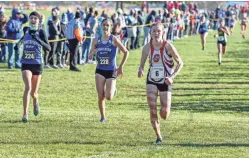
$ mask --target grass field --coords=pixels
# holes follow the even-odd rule
[[[160,120],[162,135],[164,139],[163,144],[158,146],[154,145],[155,137],[149,119],[149,109],[146,102],[145,83],[145,77],[137,79],[137,70],[139,65],[141,50],[131,51],[128,61],[124,68],[125,76],[117,81],[119,92],[113,101],[107,102],[107,118],[108,122],[103,124],[99,123],[99,116],[95,86],[94,75],[95,65],[80,66],[81,73],[72,72],[65,69],[57,70],[44,70],[39,92],[41,112],[37,118],[32,115],[32,106],[30,110],[29,122],[25,124],[20,121],[22,114],[22,98],[24,86],[22,80],[20,70],[6,70],[7,64],[0,64],[0,157],[138,157],[186,157],[190,158],[199,157],[215,158],[220,157],[249,157],[249,68],[248,37],[244,40],[240,35],[239,25],[237,25],[235,33],[228,38],[228,51],[223,57],[223,64],[218,67],[216,41],[213,37],[214,32],[210,32],[206,50],[202,52],[199,36],[190,37],[174,43],[184,61],[184,66],[180,74],[174,82],[172,108],[170,118],[166,121]]]

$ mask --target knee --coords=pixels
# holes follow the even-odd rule
[[[151,116],[153,117],[157,117],[157,109],[155,108],[151,108],[150,111]]]
[[[31,91],[31,85],[25,85],[25,89],[24,92],[26,93],[30,93]]]
[[[99,102],[102,102],[105,98],[105,96],[103,95],[99,95],[98,98]]]
[[[105,98],[108,100],[112,100],[113,99],[113,95],[110,93],[105,93]]]

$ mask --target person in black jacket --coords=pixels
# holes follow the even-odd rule
[[[69,50],[68,41],[61,41],[62,48],[61,63],[64,68],[66,68],[67,67],[66,62],[66,61],[68,57]],[[61,35],[64,39],[65,38],[66,28],[66,27],[68,23],[68,18],[66,13],[64,13],[62,14],[61,23]]]
[[[47,50],[43,47],[44,57],[43,55],[44,64],[44,68],[51,68],[48,64],[48,59],[49,51]],[[43,30],[45,30],[45,26],[44,22],[45,18],[45,15],[41,14],[40,17],[39,24],[39,28]]]
[[[48,25],[49,35],[48,39],[51,40],[57,40],[59,39],[60,31],[57,26],[58,26],[59,19],[57,15],[53,15],[52,17],[52,21],[48,21]],[[59,67],[54,64],[54,55],[55,55],[58,43],[59,42],[49,42],[51,47],[51,51],[49,52],[48,63],[52,68],[57,68]]]
[[[156,12],[153,10],[152,11],[147,17],[145,21],[144,32],[144,36],[143,45],[147,45],[145,44],[149,43],[150,39],[150,33],[149,35],[150,29],[150,24],[154,23],[155,21]]]
[[[140,48],[139,40],[141,35],[142,29],[142,27],[138,26],[137,29],[137,34],[135,42],[135,49]],[[143,25],[144,22],[143,21],[142,13],[139,9],[137,19],[137,24],[139,25]]]
[[[59,68],[64,68],[64,66],[62,64],[62,59],[61,61],[63,48],[64,42],[62,41],[58,41],[56,49],[56,66]],[[61,23],[59,19],[59,22],[57,24],[57,28],[59,32],[59,39],[63,39],[65,37],[62,33]]]

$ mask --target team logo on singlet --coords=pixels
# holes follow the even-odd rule
[[[160,55],[159,54],[155,54],[153,58],[153,62],[159,62],[160,58]]]

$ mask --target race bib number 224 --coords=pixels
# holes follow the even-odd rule
[[[36,56],[36,52],[32,51],[24,51],[23,54],[24,52],[23,57],[23,59],[28,60],[34,60]]]

